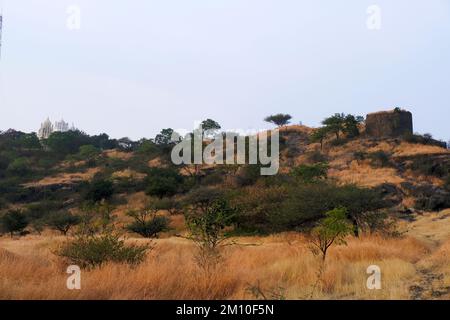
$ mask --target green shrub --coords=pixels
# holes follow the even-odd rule
[[[169,230],[169,219],[164,216],[159,216],[154,213],[148,215],[141,215],[130,213],[127,215],[134,217],[135,221],[130,224],[126,226],[126,229],[130,231],[138,234],[146,238],[157,238],[159,233]]]
[[[16,175],[20,177],[28,176],[31,172],[30,165],[28,158],[20,157],[22,158],[17,158],[15,159],[8,165],[7,172],[12,175]]]
[[[149,172],[148,176],[146,180],[146,194],[151,196],[155,196],[160,198],[172,196],[179,192],[182,187],[184,179],[183,178],[176,169],[172,169],[170,168],[166,169],[160,168],[151,168]]]
[[[353,153],[353,155],[354,159],[358,161],[358,162],[360,161],[364,161],[368,156],[369,155],[365,152],[361,151],[357,151]]]
[[[56,254],[66,259],[72,264],[78,265],[83,268],[93,268],[98,267],[108,262],[125,263],[135,265],[141,263],[146,258],[147,251],[152,248],[148,245],[126,245],[124,240],[121,240],[118,236],[109,234],[97,236],[82,236],[74,239],[63,244]]]
[[[440,162],[435,159],[434,159],[427,156],[414,159],[410,167],[412,170],[416,170],[425,175],[430,175],[438,177],[443,178],[450,174],[450,164],[444,162]]]
[[[416,134],[408,134],[410,133],[406,134],[402,137],[404,141],[411,143],[417,144],[432,145],[441,147],[446,148],[446,145],[447,146],[445,142],[434,139],[431,134],[422,134],[424,135]]]
[[[450,175],[448,175],[444,183],[444,187],[446,190],[450,191]]]
[[[390,163],[390,159],[389,155],[385,152],[380,150],[381,151],[378,151],[371,153],[368,154],[368,157],[371,161],[371,165],[377,167],[385,167],[389,165]]]
[[[308,161],[314,164],[319,163],[325,163],[327,162],[327,158],[322,152],[318,151],[312,151],[314,152],[307,153],[306,156]]]
[[[92,145],[83,145],[79,147],[79,151],[77,155],[79,158],[85,160],[90,159],[95,157],[100,153],[100,149],[99,149]]]
[[[95,202],[100,202],[101,200],[105,200],[109,199],[113,195],[114,191],[113,183],[111,181],[104,179],[100,179],[98,180],[94,180],[89,186],[87,192],[84,199],[89,200]]]
[[[389,205],[383,198],[379,191],[371,189],[360,188],[356,186],[352,185],[339,186],[331,183],[321,182],[312,184],[302,184],[290,186],[286,196],[286,200],[280,205],[278,210],[273,212],[269,213],[268,219],[271,223],[273,227],[283,230],[292,230],[303,226],[322,218],[325,213],[335,208],[344,207],[347,209],[348,217],[355,225],[355,235],[360,230],[365,230],[371,228],[365,220],[372,217],[366,213],[375,212]]]
[[[297,167],[292,169],[291,174],[293,176],[297,179],[304,183],[311,183],[326,179],[329,166],[325,163],[319,163],[311,165],[301,165]]]
[[[21,234],[28,225],[28,222],[26,216],[21,212],[23,211],[15,210],[10,210],[10,211],[3,215],[0,219],[0,226],[2,231],[8,233],[12,236],[17,232]]]

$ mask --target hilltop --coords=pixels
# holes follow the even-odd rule
[[[302,125],[282,125],[277,128],[280,134],[280,166],[277,176],[260,176],[260,165],[173,165],[170,156],[174,143],[170,141],[171,129],[164,129],[156,138],[137,141],[110,139],[107,135],[89,136],[80,131],[54,132],[45,140],[38,140],[36,136],[11,130],[0,134],[0,213],[4,235],[0,240],[0,269],[6,280],[0,287],[1,297],[58,298],[187,298],[234,299],[260,298],[262,294],[274,298],[305,299],[314,293],[318,298],[388,298],[405,299],[446,298],[450,295],[448,262],[450,190],[450,151],[429,135],[411,134],[407,124],[405,133],[394,126],[390,137],[367,132],[367,124],[350,115],[338,115],[332,117],[346,124],[341,129],[330,131],[332,127],[313,128]],[[311,249],[311,238],[330,213],[344,213],[351,230],[346,236],[346,246],[333,246],[317,293],[311,292],[320,263]],[[114,235],[126,240],[134,252],[125,254],[127,260],[134,255],[138,262],[127,261],[125,265],[108,260],[89,266],[83,255],[90,254],[88,248],[97,241],[121,242]],[[68,292],[61,289],[63,276],[59,268],[68,263],[82,264],[90,291]],[[213,234],[230,245],[241,242],[250,246],[218,247],[206,252],[196,230],[209,221],[200,218],[216,213]],[[360,286],[366,276],[366,267],[373,264],[380,265],[388,282],[384,291],[368,291]],[[39,284],[20,285],[21,277],[29,274],[28,264],[51,286],[44,288]],[[225,268],[209,282],[195,275],[201,270],[208,270],[211,261]],[[121,280],[126,273],[126,291],[104,277],[105,273]],[[141,244],[152,248],[146,258],[140,255]],[[141,265],[133,277],[127,263]],[[76,257],[68,248],[80,245]],[[141,286],[157,286],[157,290],[140,290]],[[384,114],[398,116],[398,110]],[[6,289],[14,286],[20,288],[13,292]],[[207,138],[204,147],[213,140]],[[101,258],[109,259],[107,252]],[[181,280],[183,288],[176,286]]]

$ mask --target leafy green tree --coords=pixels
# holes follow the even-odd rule
[[[182,207],[180,201],[174,200],[176,199],[169,197],[165,197],[167,198],[155,199],[154,202],[154,207],[158,210],[164,210],[168,212],[170,213],[168,214],[174,215],[182,212]]]
[[[218,200],[224,197],[224,191],[218,188],[201,186],[192,190],[188,193],[186,195],[183,202],[190,212],[198,212],[206,214],[212,205]]]
[[[201,126],[203,131],[203,135],[208,136],[214,136],[217,132],[217,131],[221,129],[221,127],[219,123],[211,119],[207,119],[203,121],[202,120]]]
[[[151,196],[155,196],[160,198],[172,196],[179,192],[183,185],[184,177],[180,175],[176,169],[168,168],[151,168],[149,171],[148,176],[146,180],[146,194]]]
[[[139,143],[139,145],[137,151],[139,154],[148,155],[154,155],[157,151],[157,147],[153,141],[146,139],[142,139]]]
[[[113,139],[110,139],[108,135],[104,133],[103,133],[99,135],[90,136],[90,144],[101,150],[108,150],[113,149],[118,147],[118,145],[117,140]]]
[[[156,145],[163,146],[168,146],[173,144],[172,137],[174,130],[171,128],[165,128],[167,129],[162,129],[160,133],[156,135],[155,139],[154,140]]]
[[[81,218],[66,211],[60,212],[55,212],[47,216],[45,220],[45,224],[52,229],[59,231],[63,235],[67,235],[67,234],[71,228],[81,223]]]
[[[92,181],[89,186],[87,192],[84,199],[94,202],[99,202],[111,198],[114,193],[114,188],[113,184],[110,180],[102,179],[97,179],[93,181]]]
[[[358,127],[361,122],[363,122],[364,118],[360,116],[355,116],[350,114],[346,115],[343,113],[337,113],[323,120],[322,123],[324,125],[324,129],[326,133],[331,133],[336,135],[336,139],[339,140],[341,132],[347,135],[347,137],[351,138],[355,137],[359,135],[359,129]]]
[[[196,257],[197,264],[206,271],[209,272],[215,268],[221,257],[220,249],[225,243],[229,236],[225,233],[225,229],[234,223],[236,215],[236,211],[225,198],[221,198],[213,201],[201,211],[197,211],[193,208],[186,217],[186,225],[189,232],[188,239],[192,240],[197,246],[199,251]]]
[[[336,208],[325,213],[325,218],[319,221],[316,227],[311,230],[308,238],[311,250],[314,255],[320,255],[322,261],[317,274],[317,280],[313,287],[311,294],[312,299],[318,284],[322,281],[322,277],[325,270],[325,262],[328,250],[333,245],[346,245],[345,237],[352,233],[352,224],[347,219],[347,213],[345,208]]]
[[[92,159],[96,157],[96,156],[100,154],[100,150],[94,146],[92,145],[84,145],[80,146],[78,154],[79,158],[86,160]]]
[[[340,113],[336,113],[336,114],[323,120],[322,123],[325,127],[325,130],[331,133],[336,135],[336,139],[339,139],[341,131],[344,129],[345,117],[344,113],[338,114]]]
[[[321,148],[322,151],[323,149],[323,143],[326,138],[327,138],[329,131],[327,127],[321,127],[317,129],[310,135],[311,142],[320,142]]]
[[[0,224],[1,222],[2,230],[5,232],[10,233],[10,236],[13,237],[14,233],[17,232],[21,233],[28,225],[28,223],[27,218],[25,214],[19,210],[10,210],[0,218]]]
[[[65,132],[55,132],[50,135],[48,139],[44,140],[44,144],[54,152],[54,153],[64,157],[69,154],[76,154],[81,146],[90,144],[90,139],[88,135],[81,131],[77,130],[73,130]]]
[[[285,125],[289,124],[289,123],[292,118],[292,116],[288,114],[284,114],[278,113],[280,114],[271,115],[265,118],[264,121],[275,124],[276,125],[279,127],[285,126]]]
[[[23,134],[18,140],[18,142],[19,148],[24,149],[39,150],[43,147],[42,146],[36,134],[34,133],[31,133],[27,134]]]
[[[290,230],[295,229],[322,218],[324,213],[339,207],[346,207],[348,218],[354,226],[355,237],[359,235],[359,231],[372,231],[368,222],[373,216],[377,216],[379,211],[389,206],[389,202],[385,201],[379,190],[361,188],[354,185],[348,185],[340,186],[328,181],[319,181],[311,184],[294,183],[287,188],[286,195],[286,199],[281,203],[277,212],[268,213],[268,219],[273,227],[277,227],[283,230]]]
[[[337,245],[346,244],[345,237],[351,233],[353,228],[352,224],[347,219],[347,210],[344,208],[336,208],[326,213],[324,218],[320,220],[316,227],[311,230],[309,241],[320,254],[323,261],[325,261],[328,250],[333,244]]]
[[[364,121],[364,118],[360,116],[355,116],[350,114],[345,116],[344,121],[343,128],[343,132],[348,136],[346,137],[353,138],[359,136],[360,132],[359,131],[359,124]]]
[[[325,163],[318,163],[311,165],[301,165],[291,170],[291,175],[298,179],[304,183],[313,183],[321,180],[325,180],[327,178],[327,174],[329,166]]]

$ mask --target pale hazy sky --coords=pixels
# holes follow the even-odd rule
[[[397,106],[413,111],[416,132],[429,132],[441,139],[450,140],[450,0],[440,0],[213,0],[1,0],[4,18],[2,55],[0,63],[0,130],[14,128],[25,131],[35,131],[48,115],[53,121],[62,117],[90,134],[105,132],[116,138],[126,136],[133,138],[152,137],[164,127],[191,129],[195,121],[210,117],[220,122],[224,128],[257,129],[266,127],[262,119],[268,114],[280,112],[293,114],[295,122],[317,127],[324,117],[336,112],[361,114]],[[68,5],[78,5],[81,10],[81,29],[73,32],[66,27]],[[381,31],[369,30],[366,25],[368,6],[373,4],[381,8]]]

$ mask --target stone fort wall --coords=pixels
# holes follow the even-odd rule
[[[405,110],[396,109],[391,111],[385,111],[368,114],[366,118],[366,135],[370,137],[377,138],[393,138],[402,136],[408,134],[413,134],[413,122],[412,113]]]

